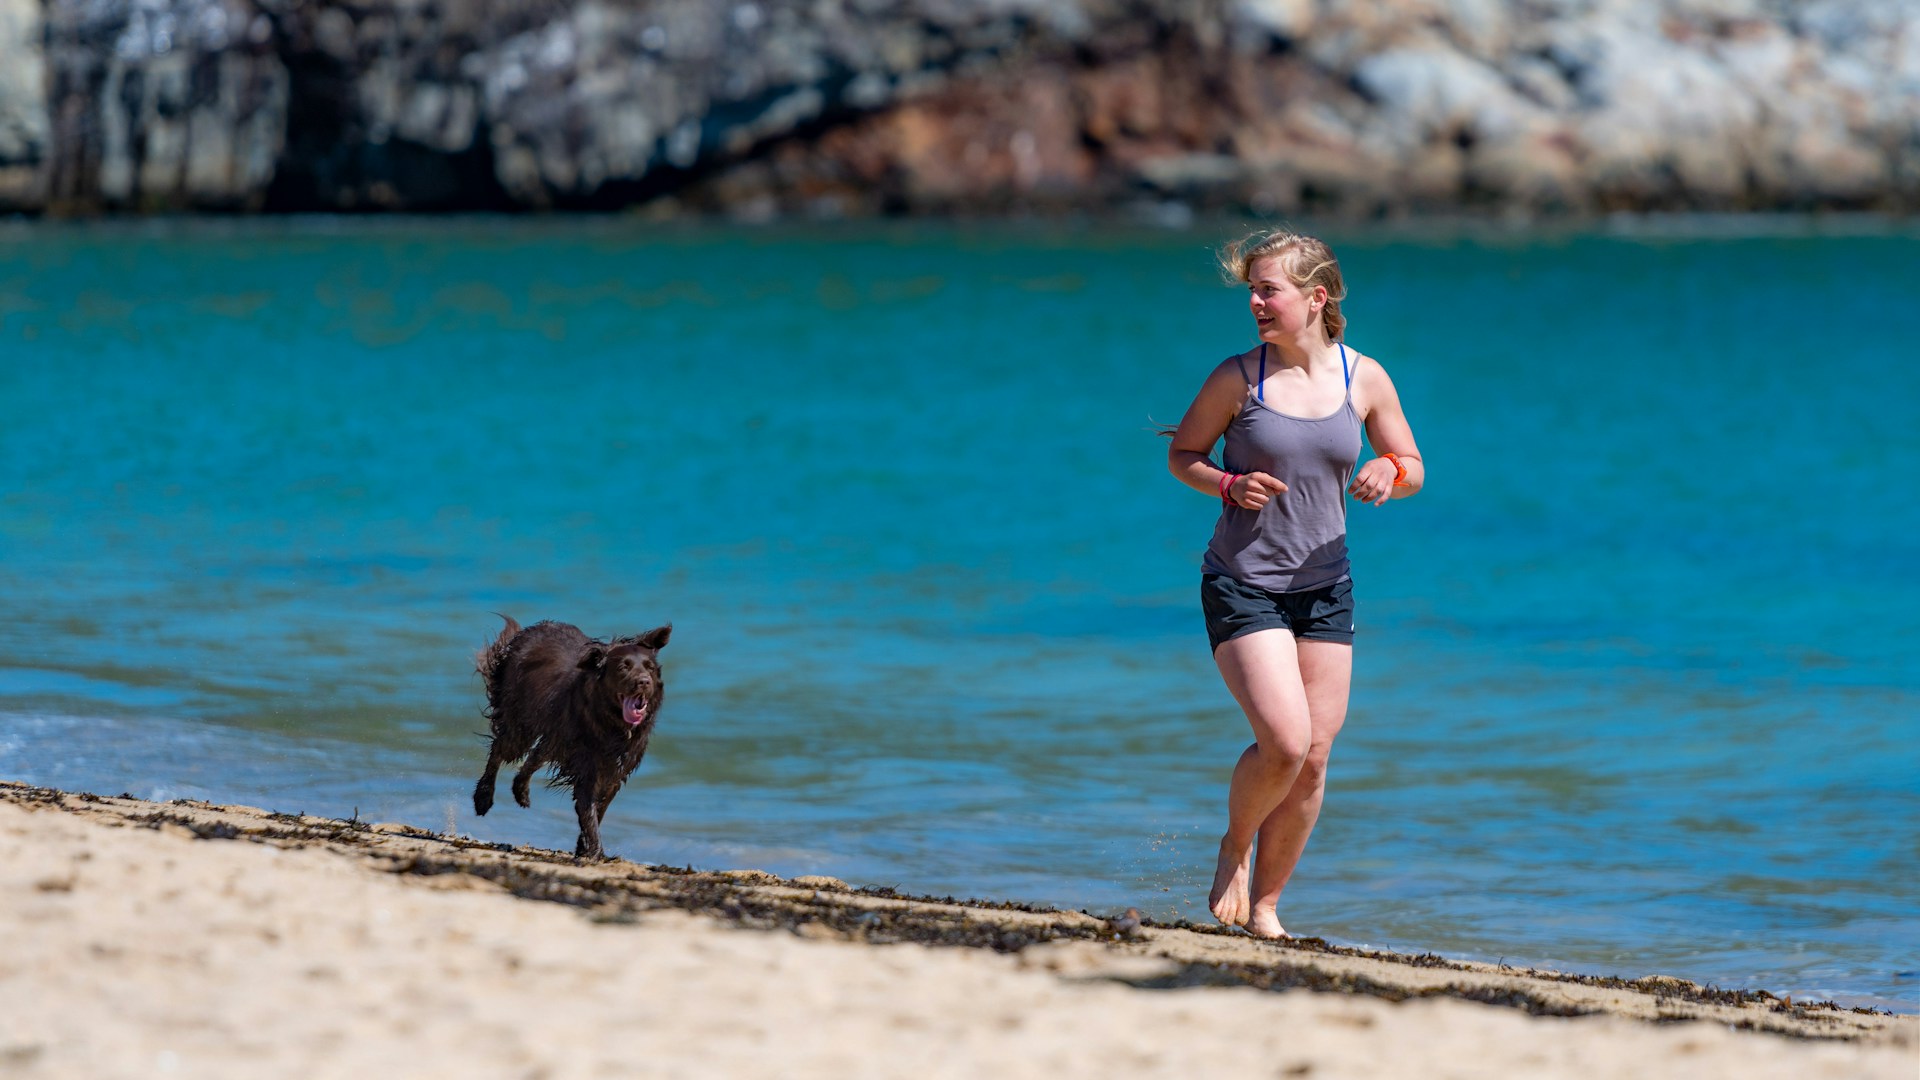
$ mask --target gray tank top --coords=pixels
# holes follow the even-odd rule
[[[1288,492],[1274,497],[1259,512],[1226,503],[1203,559],[1203,568],[1271,592],[1295,592],[1324,587],[1349,577],[1345,521],[1346,491],[1362,448],[1362,426],[1351,401],[1351,372],[1343,344],[1340,348],[1347,393],[1338,411],[1313,420],[1280,413],[1264,404],[1265,344],[1260,352],[1260,377],[1248,380],[1252,392],[1224,434],[1223,464],[1231,473],[1267,472],[1288,485]]]

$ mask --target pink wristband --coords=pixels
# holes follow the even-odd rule
[[[1244,474],[1223,473],[1223,477],[1220,486],[1220,492],[1223,502],[1233,503],[1237,504],[1230,493],[1232,487]]]

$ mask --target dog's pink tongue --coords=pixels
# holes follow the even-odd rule
[[[644,721],[648,707],[642,699],[635,697],[622,698],[623,713],[625,721],[631,725],[638,725]]]

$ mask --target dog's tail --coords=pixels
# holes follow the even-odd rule
[[[491,702],[496,672],[505,658],[510,644],[521,628],[513,618],[505,615],[498,615],[504,620],[504,626],[495,641],[478,651],[475,656],[475,668],[482,678]]]

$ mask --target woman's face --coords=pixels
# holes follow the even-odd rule
[[[1295,339],[1314,322],[1325,302],[1325,287],[1316,286],[1304,291],[1284,274],[1282,257],[1274,256],[1255,261],[1249,268],[1249,296],[1250,310],[1255,319],[1260,340],[1276,343]]]

